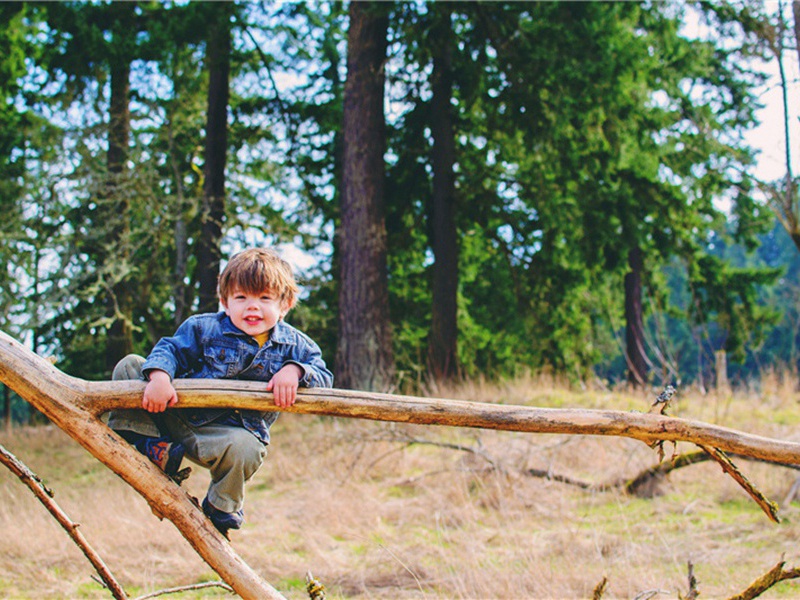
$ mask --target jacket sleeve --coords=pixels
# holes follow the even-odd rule
[[[198,330],[194,317],[190,318],[183,322],[173,336],[161,338],[156,344],[143,365],[142,370],[146,377],[151,370],[157,369],[167,372],[171,379],[183,377],[193,370],[193,365],[197,365],[200,359],[201,345],[197,337]]]
[[[333,387],[333,375],[327,368],[322,356],[321,351],[317,344],[305,335],[300,335],[302,343],[298,343],[296,356],[286,360],[284,364],[296,364],[303,369],[304,374],[300,381],[300,385],[304,387],[324,387],[328,388]]]

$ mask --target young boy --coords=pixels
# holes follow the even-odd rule
[[[229,529],[239,529],[243,521],[244,485],[263,463],[270,439],[268,430],[280,413],[225,409],[193,409],[165,410],[181,404],[171,381],[176,378],[222,378],[266,381],[265,390],[273,393],[275,405],[284,409],[294,404],[298,387],[332,387],[333,380],[316,343],[282,320],[296,302],[298,289],[290,266],[270,250],[253,248],[234,255],[219,277],[218,291],[223,312],[191,316],[183,323],[172,337],[161,338],[146,360],[133,354],[122,360],[114,370],[113,379],[143,378],[147,381],[142,402],[143,410],[112,411],[108,425],[171,476],[177,475],[183,455],[211,471],[211,483],[201,506],[216,528],[227,537]]]

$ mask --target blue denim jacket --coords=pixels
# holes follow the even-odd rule
[[[299,385],[307,387],[332,387],[333,377],[322,358],[318,345],[302,332],[282,321],[278,322],[271,332],[269,339],[261,348],[253,338],[236,327],[224,312],[193,315],[184,321],[173,336],[161,338],[147,358],[142,368],[145,375],[152,369],[164,370],[172,378],[200,378],[268,381],[287,363],[297,364],[304,372]],[[213,422],[239,422],[264,443],[269,443],[269,429],[280,413],[276,411],[231,410],[224,409],[180,409],[180,417],[193,426],[200,426]]]

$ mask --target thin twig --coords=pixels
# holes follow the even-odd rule
[[[134,600],[144,600],[170,594],[203,589],[214,587],[220,587],[230,593],[234,593],[233,589],[228,585],[220,581],[215,581],[211,582],[207,582],[182,586],[160,590],[138,597]]]

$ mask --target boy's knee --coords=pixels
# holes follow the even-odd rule
[[[145,362],[145,358],[141,356],[133,354],[129,354],[117,363],[112,374],[112,380],[134,380],[142,378],[142,366]]]
[[[238,429],[233,437],[232,436],[229,448],[233,452],[240,462],[244,470],[248,477],[254,473],[262,465],[266,455],[266,448],[264,444],[248,431],[244,429]]]

